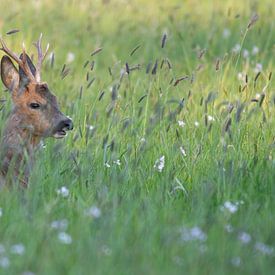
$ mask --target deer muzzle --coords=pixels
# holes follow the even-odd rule
[[[65,119],[60,121],[57,126],[55,132],[54,130],[53,137],[56,138],[62,138],[66,136],[67,132],[73,129],[73,124],[72,120],[69,117],[65,117]]]

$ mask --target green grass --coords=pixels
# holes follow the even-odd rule
[[[274,69],[274,4],[272,0],[258,1],[156,1],[112,1],[17,1],[13,4],[0,0],[0,32],[9,46],[18,52],[24,40],[29,53],[35,50],[31,45],[43,31],[45,45],[48,41],[55,56],[54,68],[48,60],[42,75],[58,98],[63,111],[74,119],[75,128],[65,140],[45,139],[45,147],[37,153],[29,188],[22,192],[16,186],[11,190],[2,190],[0,194],[0,244],[6,248],[0,247],[0,274],[23,274],[27,271],[40,274],[273,274],[275,266],[275,190],[274,186],[275,176],[275,103],[274,78],[269,76]],[[8,99],[1,109],[1,132],[10,108],[9,94],[2,92],[1,99]],[[72,70],[62,81],[60,73],[69,52],[75,54],[75,60],[66,66]],[[141,68],[121,77],[126,61],[130,67],[140,63]],[[221,209],[226,201],[236,204],[240,202],[235,213]],[[66,219],[68,228],[53,229],[51,225],[53,221]],[[72,242],[66,245],[59,240],[58,234],[64,231],[71,236]],[[13,244],[23,244],[25,251],[21,256],[11,252]],[[152,67],[158,59],[157,74],[146,73],[147,64],[151,61]],[[165,157],[163,172],[158,172],[154,165],[161,156]],[[69,189],[69,196],[64,198],[56,193],[63,185]],[[247,26],[254,12],[259,15],[258,21],[247,31]],[[87,59],[96,63],[93,71],[82,67]],[[257,62],[262,64],[262,71],[255,83]],[[166,58],[170,59],[172,70],[165,64],[160,69],[161,61]],[[21,29],[19,33],[9,36],[4,33],[15,28]],[[237,78],[240,71],[247,75],[248,83]],[[242,46],[240,54],[231,51],[237,43]],[[161,49],[161,38],[167,32],[166,46]],[[174,86],[175,80],[183,76],[190,77]],[[91,58],[90,53],[102,46],[102,51]],[[260,51],[253,56],[252,51],[255,45]],[[240,240],[244,231],[251,237]],[[198,55],[204,48],[206,53],[199,60]],[[94,77],[94,83],[87,89],[88,82]],[[131,57],[131,52],[138,44],[139,48]],[[266,244],[265,250],[261,249],[257,243]],[[4,267],[4,260],[9,258],[9,265]],[[249,50],[249,58],[244,57],[245,50]],[[180,127],[178,121],[185,121],[184,127]],[[197,235],[189,235],[192,227]],[[93,206],[93,215],[86,215]],[[184,148],[186,156],[181,153],[180,147]],[[232,233],[225,229],[231,225]],[[217,58],[220,66],[216,71]],[[80,97],[80,86],[84,89]],[[85,80],[89,71],[89,81]],[[103,98],[98,100],[103,90]],[[258,97],[258,102],[250,101]],[[95,209],[100,211],[98,218]],[[229,38],[223,37],[229,32]]]

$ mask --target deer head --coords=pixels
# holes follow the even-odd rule
[[[19,57],[8,48],[3,40],[0,38],[0,42],[2,46],[1,50],[5,52],[8,55],[3,56],[1,62],[1,77],[4,84],[11,94],[13,103],[13,112],[20,120],[20,126],[29,132],[33,136],[40,138],[47,137],[63,138],[66,134],[66,131],[73,129],[73,124],[71,119],[63,114],[59,109],[56,97],[51,93],[46,82],[41,82],[41,67],[47,53],[49,47],[48,45],[44,54],[42,51],[41,42],[42,34],[39,39],[35,44],[38,55],[36,67],[26,53],[24,45],[23,46],[23,52],[20,57]],[[12,60],[18,64],[18,70],[13,63]]]

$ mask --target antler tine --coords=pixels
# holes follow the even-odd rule
[[[42,38],[42,33],[41,33],[39,38],[37,42],[35,43],[34,44],[37,49],[38,55],[38,57],[36,69],[36,73],[35,77],[37,82],[40,82],[41,78],[41,70],[42,64],[46,56],[49,49],[49,44],[47,44],[47,46],[44,54],[43,55],[42,46],[42,42],[41,44]]]
[[[22,60],[13,52],[9,49],[2,38],[0,38],[0,42],[2,47],[1,50],[7,54],[9,56],[21,67],[24,72],[30,79],[34,80],[34,76],[33,76],[31,71],[29,67],[26,59],[26,55],[24,43],[23,46],[23,56]]]

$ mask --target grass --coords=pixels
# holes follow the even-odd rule
[[[274,270],[275,242],[274,200],[275,158],[274,148],[275,108],[274,78],[271,74],[274,69],[274,21],[274,5],[273,1],[182,1],[101,1],[16,1],[13,5],[1,0],[0,32],[8,45],[19,52],[23,40],[29,52],[35,52],[31,44],[43,32],[45,45],[48,41],[56,57],[52,68],[48,59],[42,75],[57,96],[63,111],[74,119],[75,129],[65,140],[45,140],[45,146],[37,154],[29,189],[22,192],[15,188],[0,192],[0,274],[61,274],[272,274]],[[7,100],[1,107],[1,131],[11,106],[9,95],[3,92],[0,97]],[[61,71],[69,52],[76,58],[66,66],[71,72],[62,80]],[[153,165],[164,155],[164,169],[160,173]],[[126,62],[132,67],[140,63],[140,69],[130,71],[129,75],[125,74]],[[259,16],[258,21],[247,30],[248,23],[256,12]],[[56,192],[64,185],[69,191],[69,196],[64,197]],[[94,69],[82,68],[86,60],[95,62]],[[8,36],[4,34],[14,28],[21,29],[19,33]],[[257,63],[263,66],[260,75],[255,79]],[[167,33],[166,45],[161,49],[163,33]],[[168,59],[173,66],[170,70],[166,61],[161,68],[162,59]],[[155,75],[151,72],[157,59],[159,63]],[[175,85],[175,80],[184,76],[189,77]],[[20,249],[14,244],[22,244],[25,251],[20,255]],[[91,53],[99,47],[103,50],[91,57]],[[59,221],[59,228],[54,228],[52,221]],[[130,54],[137,45],[141,45],[131,57]],[[149,62],[153,64],[146,75],[146,69]],[[239,44],[240,52],[231,51]],[[182,121],[186,124],[182,128],[178,121]],[[186,156],[181,152],[180,147],[184,149]],[[199,57],[204,49],[206,54]],[[249,50],[249,58],[244,56]],[[87,85],[95,77],[94,83]]]

